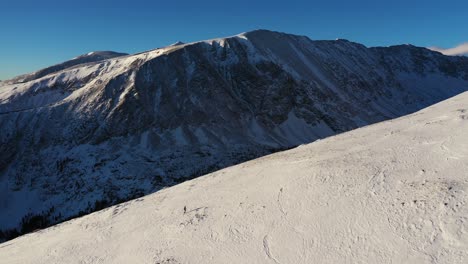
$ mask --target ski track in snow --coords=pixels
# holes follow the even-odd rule
[[[274,263],[279,264],[281,263],[271,255],[270,248],[268,242],[268,235],[266,235],[265,237],[264,235],[263,241],[263,245],[265,253],[269,259],[271,259]]]
[[[283,192],[283,188],[281,187],[279,191],[277,200],[278,204],[278,207],[281,212],[285,217],[287,214],[284,210],[284,209],[281,203],[281,200]]]

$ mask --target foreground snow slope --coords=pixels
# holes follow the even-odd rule
[[[0,259],[6,263],[263,263],[468,263],[468,210],[467,206],[468,168],[468,92],[408,116],[359,129],[222,170],[139,199],[124,203],[54,227],[18,238],[0,245]]]

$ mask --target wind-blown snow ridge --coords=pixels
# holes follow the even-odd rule
[[[429,49],[440,52],[446,55],[468,55],[468,42],[466,42],[451,48],[447,48],[447,49],[436,47],[429,47]]]
[[[56,68],[20,82],[10,81],[0,83],[0,228],[0,240],[40,228],[123,201],[144,195],[227,166],[370,124],[408,114],[467,90],[468,86],[468,58],[447,56],[422,48],[407,45],[384,48],[370,48],[348,41],[313,41],[306,37],[264,30],[258,30],[231,37],[165,47],[133,55],[110,54],[111,58]]]
[[[221,170],[138,199],[127,202],[5,243],[0,246],[0,259],[10,264],[21,263],[222,263],[296,263],[466,263],[468,259],[468,182],[465,175],[468,168],[468,142],[465,137],[468,126],[468,92],[411,115],[359,129]]]
[[[76,57],[68,61],[37,71],[33,73],[29,74],[22,75],[9,80],[3,81],[7,84],[21,83],[35,80],[50,74],[53,74],[58,72],[75,66],[102,61],[108,59],[124,56],[129,54],[123,53],[119,53],[111,51],[97,51],[93,52],[90,52],[86,54]]]

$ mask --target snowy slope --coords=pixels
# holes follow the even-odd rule
[[[46,226],[120,202],[128,200],[240,162],[377,122],[405,115],[460,93],[468,89],[468,58],[446,56],[426,49],[407,45],[384,48],[370,48],[344,40],[328,41],[313,41],[306,37],[263,30],[258,30],[231,37],[170,46],[132,55],[110,54],[111,58],[59,68],[29,80],[2,82],[0,86],[0,209],[0,239]]]
[[[5,263],[194,263],[449,263],[468,263],[468,182],[467,178],[468,164],[468,92],[411,115],[358,129],[322,140],[221,170],[138,199],[112,207],[59,225],[0,244],[0,259]]]
[[[88,63],[92,63],[127,55],[129,55],[125,53],[121,53],[110,51],[98,51],[94,52],[90,52],[76,57],[68,61],[42,69],[33,73],[29,74],[22,75],[12,79],[3,82],[10,84],[21,83],[30,81],[38,79],[47,75],[55,73],[75,66],[84,64]]]

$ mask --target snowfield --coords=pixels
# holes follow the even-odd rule
[[[230,167],[135,200],[125,203],[43,230],[0,244],[0,262],[7,263],[277,263],[468,263],[468,174],[468,92],[408,116],[358,129],[309,144]]]

